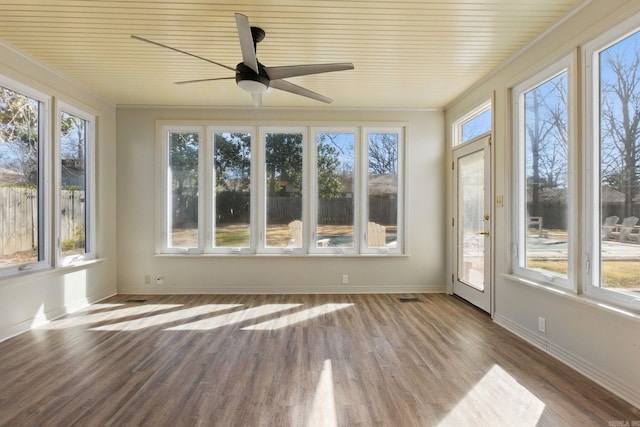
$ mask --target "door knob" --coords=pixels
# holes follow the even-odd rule
[[[490,232],[488,231],[484,231],[477,233],[480,235],[489,236],[490,234]]]

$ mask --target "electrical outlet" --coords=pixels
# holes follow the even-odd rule
[[[146,284],[150,284],[151,280],[151,276],[149,275],[145,275],[144,278],[144,283]]]
[[[538,317],[538,328],[539,332],[546,333],[546,319],[543,317]]]
[[[349,278],[348,274],[343,274],[342,277],[342,283],[344,284],[348,284],[349,282]]]
[[[162,285],[164,282],[164,276],[160,275],[156,276],[156,284],[158,285]]]

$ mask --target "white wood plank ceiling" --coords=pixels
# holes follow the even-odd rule
[[[266,39],[258,45],[258,60],[267,66],[336,62],[353,62],[355,70],[291,78],[292,82],[332,98],[334,107],[395,108],[441,108],[577,6],[582,0],[273,0],[216,0],[146,0],[0,0],[0,41],[14,47],[115,104],[231,106],[253,106],[251,96],[238,88],[234,79],[176,86],[175,81],[234,76],[232,71],[188,56],[132,39],[132,33],[233,67],[242,60],[234,15],[235,11],[247,14],[251,24],[266,30]],[[317,101],[271,89],[263,97],[263,106],[326,106]]]

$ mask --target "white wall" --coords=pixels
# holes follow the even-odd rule
[[[0,341],[28,329],[34,324],[38,324],[114,294],[116,290],[115,281],[116,276],[115,203],[115,178],[113,172],[115,168],[115,107],[89,93],[9,47],[0,43],[0,74],[22,83],[67,103],[87,110],[97,115],[96,191],[97,197],[97,227],[96,236],[98,260],[86,265],[26,274],[0,279]]]
[[[117,108],[118,147],[117,169],[118,185],[118,293],[302,293],[395,292],[442,292],[444,288],[445,235],[444,230],[444,113],[440,111],[362,111],[319,109],[288,110],[263,108],[252,109],[125,108]],[[246,256],[241,255],[192,257],[182,256],[156,256],[154,252],[155,186],[154,176],[155,170],[156,120],[211,120],[223,122],[243,120],[250,126],[257,121],[279,123],[333,124],[343,122],[373,123],[389,121],[408,123],[408,223],[409,255],[405,257],[369,257],[365,258],[345,257]],[[144,284],[146,274],[153,276],[164,275],[164,285]],[[350,284],[342,285],[342,273],[349,273]]]
[[[512,203],[511,190],[511,169],[510,98],[509,89],[545,66],[571,52],[633,12],[640,10],[638,1],[606,0],[593,0],[567,20],[465,94],[448,107],[446,113],[447,143],[450,147],[453,121],[495,93],[495,167],[494,195],[504,195],[505,208],[496,208],[494,235],[495,251],[494,320],[590,377],[640,408],[640,316],[629,316],[602,307],[581,296],[559,294],[512,280],[508,277],[510,257],[509,248],[509,210]],[[546,317],[547,334],[542,334],[537,331],[537,316]],[[453,250],[450,237],[448,249]],[[452,155],[447,149],[447,158]]]

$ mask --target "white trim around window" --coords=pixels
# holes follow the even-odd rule
[[[368,254],[398,254],[404,252],[404,245],[405,163],[405,127],[365,127],[362,129],[361,180],[362,184],[360,188],[363,209],[361,211],[360,229],[362,238],[361,243],[361,253]],[[383,163],[390,163],[382,166],[380,171],[376,171],[377,156],[374,150],[375,138],[379,136],[389,137],[387,146],[391,150],[383,155]],[[374,199],[388,205],[388,218],[381,221],[374,210]],[[376,231],[372,227],[382,226],[382,237],[380,242],[374,242],[373,235]],[[372,189],[375,187],[381,187],[382,194]],[[377,178],[383,179],[380,183],[376,182]]]
[[[52,197],[53,185],[51,176],[52,164],[52,144],[50,114],[52,101],[51,97],[24,84],[4,76],[0,75],[0,86],[38,102],[38,162],[37,181],[38,185],[36,206],[38,225],[33,239],[38,260],[34,262],[10,262],[8,267],[0,267],[0,278],[49,268],[53,267],[53,260],[51,255],[54,232],[52,228]]]
[[[576,262],[577,234],[576,222],[577,186],[574,171],[577,165],[577,159],[575,146],[576,110],[575,70],[577,58],[575,54],[570,54],[527,79],[512,89],[514,150],[513,155],[514,174],[512,224],[512,271],[516,276],[539,283],[570,290],[577,292],[574,268]],[[543,184],[530,182],[532,178],[528,175],[529,161],[529,150],[538,152],[527,145],[532,139],[543,138],[537,144],[546,144],[550,137],[545,137],[539,134],[545,133],[551,135],[554,131],[544,124],[540,133],[527,127],[528,119],[526,99],[527,94],[532,94],[559,78],[566,80],[566,97],[563,106],[566,113],[564,118],[567,122],[564,127],[566,142],[562,148],[562,143],[550,141],[547,145],[555,145],[548,157],[556,161],[561,150],[566,150],[563,167],[554,166],[564,170],[564,177],[560,177],[561,184],[548,184],[544,191],[539,191],[540,198],[550,204],[555,194],[558,198],[558,203],[562,209],[566,209],[564,221],[556,217],[552,233],[544,223],[545,215],[539,212],[532,214],[529,208],[535,208],[531,188]],[[541,115],[558,106],[546,105],[540,102]],[[535,123],[547,120],[543,117],[538,120],[536,112],[528,109]],[[545,254],[544,248],[550,248],[549,254]]]
[[[405,248],[405,141],[406,123],[375,126],[346,125],[270,125],[247,126],[233,124],[197,122],[159,121],[156,126],[157,136],[156,164],[157,224],[156,252],[160,254],[275,255],[403,255]],[[172,191],[172,166],[169,149],[171,133],[181,133],[197,139],[197,157],[195,153],[195,142],[182,141],[188,154],[191,193],[176,195]],[[250,144],[250,155],[227,154],[226,158],[217,159],[216,141],[223,147],[247,150]],[[319,217],[319,205],[334,203],[348,213]],[[380,242],[374,243],[369,240],[370,222],[381,222]],[[318,154],[318,137],[335,138],[332,148],[322,147],[324,153]],[[375,188],[377,212],[370,212],[369,183]],[[370,138],[378,138],[378,151],[370,151]],[[370,165],[370,155],[376,155],[378,161],[389,165]],[[180,228],[173,231],[171,222],[181,220]],[[235,235],[229,232],[228,224],[233,224]],[[239,182],[249,177],[250,186]],[[227,191],[228,199],[217,198]],[[377,170],[370,176],[369,169],[374,166]],[[173,245],[171,240],[172,232],[177,236]],[[194,198],[197,194],[197,213]],[[246,172],[250,161],[250,173]]]
[[[454,148],[459,145],[472,141],[481,136],[492,132],[493,128],[493,103],[492,99],[488,99],[455,121],[453,124],[452,134],[453,132],[452,144]],[[476,122],[479,127],[477,130],[466,136],[464,134],[464,129],[465,125],[470,125]],[[488,127],[482,119],[482,117],[485,113],[489,113],[488,122]]]
[[[310,164],[308,149],[308,128],[303,126],[260,126],[258,132],[258,174],[259,178],[257,182],[259,203],[257,203],[258,217],[258,239],[256,252],[270,254],[306,254],[310,239],[310,221],[305,221],[309,216],[309,194],[308,187]],[[282,174],[284,168],[273,172],[275,176],[270,177],[267,162],[274,168],[280,166],[267,161],[267,148],[269,135],[274,136],[274,142],[281,139],[275,135],[282,136],[283,149],[290,149],[291,144],[298,144],[297,137],[301,138],[301,156],[298,160],[298,153],[291,153],[285,158],[274,157],[275,159],[288,162],[300,163],[301,171],[300,182],[288,182],[287,177]],[[290,196],[277,197],[283,201],[292,200],[296,201],[296,193],[301,197],[300,206],[293,202],[294,208],[300,208],[300,213],[283,213],[281,218],[274,218],[274,223],[269,223],[270,216],[268,210],[276,208],[276,204],[272,203],[276,197],[272,192],[271,196],[268,190],[268,180],[273,179],[278,180],[278,177],[284,177],[284,181],[278,181],[278,185],[282,185],[282,193]],[[274,228],[278,222],[287,234],[286,225],[294,220],[302,221],[302,228],[301,242],[294,242],[270,243],[276,232]],[[284,224],[282,219],[288,217]]]
[[[362,193],[359,189],[361,180],[361,166],[357,160],[362,157],[361,134],[359,127],[314,127],[311,129],[310,150],[310,165],[318,165],[319,159],[319,144],[327,142],[319,140],[325,138],[335,137],[336,141],[329,141],[340,153],[340,167],[341,186],[339,198],[341,208],[348,213],[338,216],[336,214],[337,225],[336,229],[341,229],[341,234],[326,236],[320,233],[323,227],[323,220],[318,215],[322,207],[320,183],[320,172],[318,166],[309,168],[311,177],[310,182],[310,192],[313,196],[310,201],[310,212],[312,228],[308,232],[312,240],[309,249],[309,253],[326,254],[358,254],[362,245],[362,236],[359,232],[361,197]],[[350,218],[350,224],[345,220],[345,216]]]
[[[260,157],[257,141],[257,128],[250,126],[208,126],[206,130],[208,141],[206,155],[205,172],[207,191],[200,194],[208,194],[205,200],[204,221],[205,248],[203,252],[218,254],[246,254],[255,253],[258,237],[257,221],[259,213],[258,196],[254,183],[258,183],[258,161]],[[238,176],[230,177],[229,180],[236,181],[249,178],[249,186],[235,183],[243,188],[235,192],[237,197],[242,197],[243,202],[242,210],[247,209],[240,214],[245,219],[241,230],[235,230],[235,233],[241,233],[247,236],[236,243],[224,244],[224,236],[218,234],[218,222],[223,223],[224,219],[216,206],[217,197],[221,191],[217,185],[218,179],[216,167],[216,135],[222,136],[233,136],[244,140],[249,139],[249,145],[242,148],[249,150],[248,156],[249,166],[249,171],[234,172]],[[233,212],[233,206],[228,209]]]
[[[202,213],[204,213],[204,198],[199,194],[206,194],[207,188],[204,169],[206,163],[203,152],[206,145],[206,132],[204,126],[176,125],[162,126],[159,135],[158,149],[156,153],[157,171],[157,192],[160,196],[157,200],[157,222],[159,226],[158,235],[158,250],[162,253],[204,253],[204,234]],[[196,162],[196,171],[188,176],[191,191],[189,195],[190,201],[183,206],[181,201],[174,200],[172,188],[174,173],[171,168],[170,147],[169,139],[172,134],[197,136],[196,158],[191,160]],[[191,224],[190,228],[181,231],[179,236],[174,232],[172,222],[176,221],[176,217],[186,215],[186,212],[176,212],[177,208],[188,207],[192,212],[195,208],[195,224]],[[194,146],[184,143],[186,149],[193,151]],[[192,205],[193,197],[197,197],[196,206]]]
[[[55,205],[57,210],[56,219],[56,265],[69,265],[77,261],[84,261],[96,258],[95,190],[96,186],[95,181],[95,116],[66,102],[58,101],[56,107],[55,139],[56,143],[55,153],[56,201]],[[81,192],[82,200],[78,201],[84,214],[83,222],[77,226],[83,229],[81,231],[84,235],[84,247],[80,250],[67,255],[63,254],[63,240],[61,222],[62,210],[61,195],[64,184],[62,180],[62,150],[61,117],[63,113],[71,115],[83,121],[84,130],[83,159],[79,159],[84,163],[84,188]]]
[[[584,280],[583,293],[595,299],[636,311],[640,311],[640,298],[637,293],[614,285],[604,286],[602,265],[604,261],[605,245],[619,244],[604,234],[602,225],[605,217],[612,214],[603,211],[602,202],[604,187],[608,185],[601,174],[602,157],[601,150],[601,142],[603,138],[601,134],[601,72],[600,54],[629,38],[640,39],[640,14],[636,14],[584,45],[583,66],[584,71],[585,117],[583,132],[585,136],[584,164],[583,177],[585,184],[585,196],[583,204],[585,218],[582,230],[584,237],[583,241],[585,247],[582,265]],[[631,245],[640,247],[640,240],[637,244],[620,242],[620,246]],[[617,213],[620,223],[624,218],[624,213]],[[635,85],[639,84],[636,76]],[[635,53],[637,61],[638,49]]]

